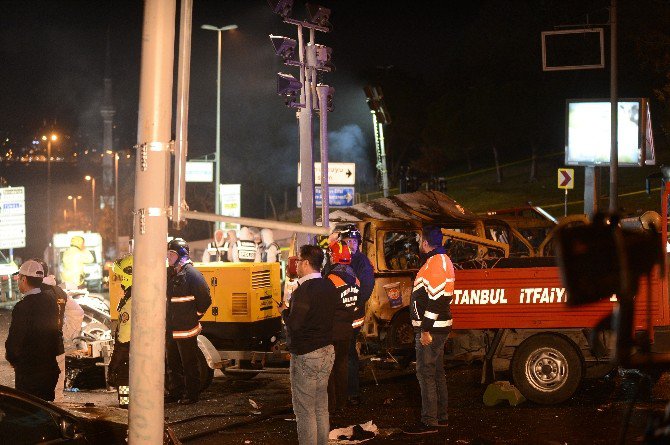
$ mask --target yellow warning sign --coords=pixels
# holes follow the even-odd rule
[[[558,168],[558,188],[563,189],[574,189],[574,169],[566,168]]]

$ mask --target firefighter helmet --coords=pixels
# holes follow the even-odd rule
[[[329,251],[332,264],[342,264],[349,265],[351,262],[351,253],[349,248],[346,243],[342,242],[334,242],[329,245]]]
[[[175,252],[179,258],[185,257],[183,256],[188,256],[190,251],[189,247],[187,243],[184,239],[180,238],[174,238],[169,242],[167,246],[167,250]]]
[[[121,283],[121,287],[125,290],[132,286],[133,262],[133,254],[128,254],[114,261],[112,268],[113,272],[117,275]]]
[[[344,229],[340,231],[339,237],[340,241],[348,238],[352,238],[357,240],[360,245],[362,239],[361,234],[357,227],[352,224],[351,225],[347,225]]]

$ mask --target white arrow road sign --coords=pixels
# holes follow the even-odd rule
[[[338,185],[355,185],[355,163],[328,162],[328,180],[329,184]],[[315,176],[315,185],[321,185],[321,162],[314,162]],[[300,163],[298,163],[298,184],[301,184],[300,167]]]

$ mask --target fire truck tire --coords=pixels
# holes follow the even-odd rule
[[[516,349],[512,363],[512,376],[517,389],[530,401],[541,404],[557,404],[569,399],[576,391],[581,383],[584,372],[583,362],[578,351],[569,341],[560,336],[549,334],[538,334],[528,338]]]
[[[389,349],[397,351],[403,351],[405,350],[414,351],[414,331],[411,323],[409,311],[401,311],[395,315],[395,317],[390,322],[387,335],[387,344]]]
[[[209,367],[206,359],[202,351],[198,350],[198,366],[199,376],[201,384],[201,391],[203,391],[209,387],[213,379],[214,374],[214,370]]]

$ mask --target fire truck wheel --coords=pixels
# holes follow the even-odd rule
[[[199,349],[198,360],[198,368],[201,385],[201,392],[208,388],[211,383],[213,379],[214,374],[214,370],[209,367],[206,359],[203,353]]]
[[[414,331],[410,319],[409,311],[403,311],[396,314],[389,324],[387,339],[388,348],[395,351],[414,350]]]
[[[559,336],[550,334],[539,334],[528,338],[516,349],[512,363],[512,374],[515,385],[528,400],[542,404],[553,404],[560,403],[570,398],[577,390],[584,374],[582,360],[578,352],[569,341]]]

